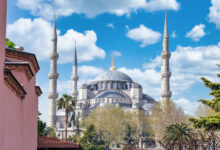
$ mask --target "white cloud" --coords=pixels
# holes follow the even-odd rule
[[[153,69],[149,69],[143,70],[143,71],[138,68],[133,68],[131,69],[123,67],[121,68],[118,69],[118,70],[127,74],[132,78],[134,82],[137,82],[141,84],[143,88],[144,93],[145,93],[151,96],[157,100],[158,101],[160,100],[159,95],[160,97],[160,73]]]
[[[137,28],[131,29],[127,32],[126,36],[133,40],[140,42],[141,42],[141,47],[145,47],[145,46],[157,43],[160,39],[161,35],[162,34],[158,32],[146,27],[142,24]]]
[[[145,9],[149,11],[155,11],[169,9],[177,11],[179,9],[180,5],[176,0],[149,0],[146,5]]]
[[[114,29],[115,27],[113,23],[108,23],[106,26],[110,28]]]
[[[38,60],[49,61],[49,54],[51,50],[52,24],[40,18],[38,18],[33,20],[29,19],[21,18],[11,24],[7,25],[7,37],[14,42],[20,44],[18,45],[24,46],[25,50],[36,54],[38,59]],[[58,31],[58,52],[60,56],[58,62],[62,63],[71,62],[73,58],[74,43],[76,40],[79,59],[79,61],[90,61],[96,58],[104,59],[105,55],[105,51],[96,45],[97,37],[95,32],[91,30],[87,31],[83,33],[78,32],[73,29],[69,29],[63,35],[59,34],[60,32]]]
[[[171,37],[174,38],[178,37],[177,36],[176,31],[172,31]]]
[[[205,37],[205,30],[204,32],[205,26],[204,24],[198,24],[200,25],[195,25],[192,30],[187,33],[186,36],[187,37],[191,38],[193,41],[199,41],[204,35]]]
[[[118,51],[113,51],[112,54],[112,56],[117,57],[123,56],[122,55],[122,53]]]
[[[101,14],[106,13],[114,14],[118,16],[124,15],[128,15],[129,16],[132,12],[136,12],[137,10],[142,9],[148,11],[154,11],[165,10],[166,8],[170,10],[178,10],[180,4],[175,0],[120,0],[110,0],[106,1],[100,0],[82,0],[78,1],[70,0],[52,0],[54,1],[48,0],[17,0],[17,6],[18,6],[23,9],[28,10],[34,15],[36,16],[40,16],[46,18],[52,18],[52,14],[55,9],[58,16],[69,16],[73,14],[73,13],[80,14],[85,14],[86,16],[91,18]]]
[[[195,113],[199,105],[199,103],[195,101],[190,101],[184,98],[180,98],[182,99],[174,100],[174,101],[177,105],[178,106],[182,108],[186,114],[193,116]]]
[[[88,76],[93,77],[99,74],[104,71],[102,68],[100,68],[92,66],[80,66],[79,68],[79,72],[80,76],[86,76],[84,77],[88,78]]]
[[[210,22],[215,23],[217,28],[220,29],[220,1],[218,0],[211,0],[212,5],[209,9],[209,12],[208,17]]]
[[[177,46],[176,51],[175,51],[171,53],[170,68],[172,73],[171,78],[171,89],[173,93],[174,98],[175,97],[179,95],[188,89],[194,84],[198,82],[201,82],[199,78],[203,76],[215,81],[217,80],[216,74],[218,73],[218,67],[215,65],[220,63],[219,59],[220,55],[220,42],[218,45],[214,45],[195,47],[187,47]],[[158,68],[160,68],[161,64],[161,58],[162,57],[158,56],[154,59],[153,59],[149,62],[144,64],[144,68],[146,69],[150,69],[159,70]]]

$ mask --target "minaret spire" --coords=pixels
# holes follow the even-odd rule
[[[162,60],[161,73],[161,101],[166,101],[164,100],[170,99],[170,98],[172,94],[170,90],[170,79],[171,73],[169,69],[169,61],[171,54],[169,51],[169,36],[168,32],[167,15],[167,10],[165,13],[165,22],[164,27],[163,44],[163,50],[161,56]]]
[[[112,55],[112,65],[110,69],[111,71],[115,71],[116,69],[114,65],[114,57]]]
[[[56,17],[54,13],[53,33],[52,34],[52,47],[50,55],[50,71],[49,75],[50,85],[50,90],[48,95],[49,101],[49,126],[53,128],[54,130],[56,127],[56,101],[58,97],[57,88],[57,81],[59,74],[57,72],[57,61],[59,56],[57,52],[57,39],[56,22]]]
[[[78,98],[77,97],[78,93],[77,88],[78,75],[77,68],[78,70],[77,56],[76,41],[75,43],[74,58],[73,64],[73,68],[72,81],[72,97]]]

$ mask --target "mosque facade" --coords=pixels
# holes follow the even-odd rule
[[[74,109],[75,118],[80,122],[84,117],[89,115],[91,111],[99,107],[114,106],[121,108],[126,111],[131,111],[144,110],[147,115],[151,115],[151,112],[156,101],[147,93],[143,93],[143,88],[141,84],[133,81],[133,79],[126,74],[122,72],[117,70],[114,65],[114,60],[112,57],[112,64],[109,70],[103,72],[98,75],[94,80],[89,83],[85,83],[81,85],[79,91],[77,88],[78,79],[80,78],[78,75],[77,51],[75,46],[73,66],[72,83],[72,97],[77,98],[77,103]],[[51,70],[49,75],[51,88],[50,89],[49,98],[50,102],[49,115],[49,125],[56,130],[57,138],[64,138],[65,118],[65,113],[59,114],[56,113],[56,100],[58,96],[57,91],[57,81],[58,75],[57,70],[57,66],[56,62],[58,58],[57,49],[56,29],[56,25],[54,25],[52,44],[51,59]],[[161,101],[171,98],[171,94],[169,81],[171,74],[169,70],[169,61],[170,57],[169,46],[169,40],[167,22],[167,16],[165,19],[164,31],[162,56],[161,75],[161,93],[158,92],[158,95],[161,94]],[[74,135],[76,128],[72,125],[68,125],[68,137]],[[71,118],[71,115],[69,115],[69,122]]]

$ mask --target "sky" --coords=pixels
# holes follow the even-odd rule
[[[47,95],[49,90],[49,82],[48,75],[50,68],[49,54],[51,50],[51,46],[53,15],[56,11],[56,18],[58,37],[58,51],[59,55],[58,66],[58,88],[59,98],[64,93],[71,94],[71,79],[75,42],[77,47],[78,54],[79,86],[86,82],[87,83],[93,80],[97,75],[106,70],[111,66],[111,57],[114,56],[116,69],[127,74],[136,82],[141,84],[145,93],[153,97],[155,100],[160,101],[160,73],[162,42],[165,14],[167,8],[168,23],[168,27],[170,39],[169,43],[171,55],[170,63],[171,75],[171,81],[172,100],[188,114],[193,115],[199,104],[197,99],[212,99],[208,95],[209,89],[203,86],[200,78],[205,77],[214,82],[220,82],[216,75],[220,71],[216,64],[220,64],[220,0],[192,0],[194,1],[179,0],[84,0],[8,0],[7,19],[7,31],[6,36],[19,46],[23,46],[26,51],[36,54],[40,66],[40,70],[37,75],[37,85],[40,85],[43,93],[39,99],[39,111],[42,113],[41,120],[48,122],[49,103]]]

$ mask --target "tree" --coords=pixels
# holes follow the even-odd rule
[[[192,122],[194,127],[198,129],[204,129],[204,130],[209,132],[210,135],[209,138],[212,144],[212,149],[216,150],[215,149],[216,145],[216,138],[215,131],[220,129],[220,91],[220,83],[214,83],[203,77],[201,79],[206,87],[207,87],[212,91],[208,94],[214,97],[210,100],[203,99],[197,100],[200,102],[210,108],[216,112],[217,113],[212,115],[206,116],[201,116],[198,118],[189,118],[189,122],[190,120]],[[218,77],[220,77],[220,74],[217,74]],[[218,65],[219,66],[220,68],[220,65]]]
[[[38,114],[38,136],[42,136],[44,131],[46,127],[46,123],[41,120],[40,121],[40,117],[41,113],[39,111]]]
[[[207,106],[216,112],[218,113],[213,115],[203,117],[201,116],[198,118],[192,118],[188,119],[192,122],[193,122],[195,128],[202,128],[206,130],[216,130],[220,129],[220,94],[220,83],[214,83],[203,77],[201,79],[206,87],[210,88],[211,92],[208,94],[213,96],[213,98],[214,99],[210,100],[203,99],[197,100]],[[216,75],[219,77],[220,77],[220,74]]]
[[[149,116],[145,114],[146,113],[142,110],[139,110],[135,111],[131,111],[125,112],[125,124],[130,126],[133,132],[132,134],[134,141],[135,139],[136,146],[138,146],[138,143],[142,148],[143,143],[147,144],[147,140],[149,143],[150,137],[151,139],[153,134],[152,130],[153,130],[151,125],[150,122]]]
[[[139,142],[142,142],[141,139],[140,135],[150,135],[151,127],[149,122],[149,118],[147,116],[144,112],[145,111],[125,111],[120,108],[109,105],[105,107],[101,107],[97,108],[90,113],[89,116],[83,119],[83,125],[86,126],[92,124],[95,126],[97,133],[99,133],[100,137],[104,140],[107,147],[111,145],[112,144],[117,145],[115,146],[120,147],[121,144],[125,143],[124,139],[128,125],[130,127],[132,131],[132,137],[134,141],[134,143],[136,147]]]
[[[135,145],[135,138],[134,140],[133,135],[134,131],[129,124],[126,125],[124,140],[127,146],[132,147]]]
[[[104,141],[100,140],[99,140],[98,136],[99,137],[95,130],[95,129],[94,125],[89,125],[84,133],[84,135],[80,140],[79,142],[83,149],[84,150],[105,150]]]
[[[67,140],[67,132],[68,118],[68,114],[69,112],[73,112],[74,111],[73,107],[74,107],[76,103],[76,99],[75,98],[70,96],[66,94],[62,94],[64,95],[59,99],[57,100],[57,104],[58,110],[64,109],[65,111],[65,137]]]
[[[175,145],[179,147],[179,150],[182,150],[183,148],[184,143],[186,147],[187,143],[192,139],[193,131],[192,133],[192,128],[189,128],[187,124],[183,123],[176,123],[171,125],[166,128],[165,133],[163,139],[164,145],[168,146],[170,148],[168,148],[169,150],[172,146],[176,146]]]
[[[199,107],[198,105],[197,109],[195,113],[196,117],[205,117],[210,116],[218,113],[214,111],[214,110],[207,106],[201,103],[200,105],[199,103]]]
[[[155,139],[158,141],[162,140],[165,131],[167,127],[171,125],[171,124],[185,122],[187,121],[187,117],[182,109],[182,108],[176,106],[175,103],[170,100],[167,100],[160,103],[155,104],[155,105],[152,111],[152,115],[148,118],[150,118],[151,125],[153,128],[153,130],[155,135]]]
[[[114,144],[118,145],[123,142],[124,123],[124,112],[121,108],[115,107],[109,105],[109,106],[97,108],[90,113],[88,117],[84,118],[83,123],[83,125],[88,127],[91,123],[92,124],[95,126],[96,130],[100,135],[101,137],[105,142],[106,146],[109,146],[110,144]]]
[[[56,133],[54,129],[50,127],[46,127],[43,132],[43,135],[46,136],[54,137],[55,138],[56,137]]]
[[[7,38],[6,39],[6,45],[10,48],[15,49],[15,43],[11,41]]]

